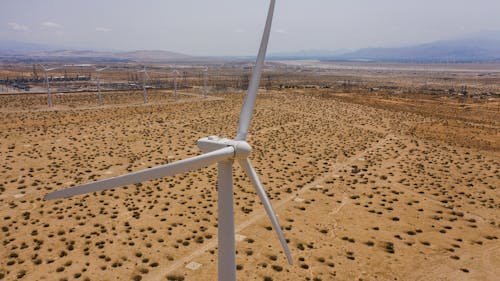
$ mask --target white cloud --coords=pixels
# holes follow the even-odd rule
[[[21,32],[25,32],[29,31],[29,27],[21,24],[19,24],[15,22],[9,22],[8,25],[12,30]]]
[[[48,21],[44,22],[41,25],[48,28],[62,28],[62,26],[60,24]]]
[[[287,34],[288,32],[286,30],[282,29],[278,29],[274,32],[281,34]]]
[[[104,33],[112,31],[112,29],[104,27],[97,27],[94,29],[98,32],[104,32]]]
[[[244,30],[239,28],[234,31],[236,33],[243,33],[246,31]]]

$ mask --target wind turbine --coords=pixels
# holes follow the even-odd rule
[[[206,98],[207,92],[207,85],[208,73],[208,69],[207,65],[204,69],[204,73],[203,90],[203,98]]]
[[[177,77],[179,73],[175,68],[173,72],[174,74],[174,96],[177,100],[178,97],[177,90]]]
[[[99,69],[94,66],[93,66],[96,72],[97,80],[98,96],[98,100],[99,106],[102,106],[103,104],[101,92],[100,81],[100,72],[101,72],[109,67],[108,66]]]
[[[277,234],[289,263],[292,264],[292,258],[287,244],[276,216],[266,192],[248,158],[252,149],[246,140],[264,63],[271,27],[275,4],[275,0],[271,0],[266,23],[256,63],[247,93],[241,110],[237,134],[235,140],[211,136],[197,140],[197,144],[204,154],[172,163],[103,180],[79,186],[52,192],[45,196],[44,200],[67,198],[73,196],[116,188],[121,186],[133,184],[196,170],[218,163],[218,275],[220,281],[236,281],[235,229],[234,218],[233,173],[234,160],[238,162],[254,186]]]
[[[146,83],[146,79],[149,79],[149,75],[147,73],[145,65],[143,69],[137,72],[143,73],[143,94],[144,104],[148,103],[147,102],[147,96]]]
[[[51,108],[52,108],[53,104],[52,102],[52,98],[50,90],[50,86],[48,78],[48,72],[54,70],[58,68],[47,68],[41,64],[38,64],[43,68],[45,75],[45,80],[47,89],[48,103],[48,107]]]

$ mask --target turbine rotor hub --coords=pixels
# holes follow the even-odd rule
[[[235,158],[238,159],[247,159],[250,154],[252,150],[251,146],[245,141],[233,141],[234,143],[233,147],[235,148]]]
[[[210,136],[208,137],[199,139],[197,142],[197,146],[205,153],[211,152],[217,150],[230,146],[234,148],[234,159],[244,159],[248,157],[252,150],[251,146],[245,141],[238,141],[225,138],[221,138],[216,136]]]

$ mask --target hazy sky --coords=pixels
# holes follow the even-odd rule
[[[87,49],[112,49],[116,50],[161,49],[196,55],[252,55],[256,53],[268,6],[269,0],[75,0],[0,0],[0,40],[24,41]],[[306,49],[354,49],[366,47],[399,46],[452,38],[484,30],[500,30],[500,0],[278,0],[270,45],[270,52],[282,52]]]

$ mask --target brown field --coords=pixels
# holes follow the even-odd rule
[[[477,85],[469,87],[479,98],[461,97],[425,91],[420,83],[428,73],[394,75],[394,81],[372,72],[363,74],[346,72],[335,81],[362,79],[351,86],[335,82],[327,75],[292,74],[287,81],[284,74],[274,79],[271,89],[261,91],[257,100],[249,141],[254,149],[251,158],[272,201],[291,249],[295,264],[288,265],[278,240],[251,184],[237,165],[234,178],[237,239],[237,270],[240,280],[497,280],[500,273],[500,97],[479,97],[484,90],[499,93],[500,79],[460,72],[458,76]],[[243,92],[212,92],[207,100],[199,97],[200,89],[184,89],[177,100],[167,88],[149,92],[150,103],[143,106],[141,90],[106,92],[104,108],[96,107],[96,94],[92,92],[56,94],[54,98],[55,109],[46,110],[46,96],[38,94],[0,95],[0,242],[0,280],[217,280],[217,198],[215,165],[199,171],[109,191],[57,201],[43,201],[43,196],[50,191],[182,159],[199,153],[195,141],[210,134],[234,138]],[[440,91],[449,87],[447,79],[431,86]],[[398,90],[367,90],[386,85]]]

